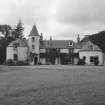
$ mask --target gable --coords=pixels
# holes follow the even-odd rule
[[[100,47],[94,44],[90,41],[87,42],[82,45],[82,47],[80,51],[103,51],[99,48]]]

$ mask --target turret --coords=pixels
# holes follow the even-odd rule
[[[30,52],[37,54],[39,54],[39,50],[40,40],[40,36],[36,27],[36,25],[34,25],[29,35],[28,45],[29,45]]]

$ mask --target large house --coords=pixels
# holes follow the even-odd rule
[[[52,40],[52,38],[51,38],[48,40],[43,40],[43,34],[39,35],[38,31],[35,25],[34,25],[29,35],[29,37],[27,41],[24,39],[18,39],[10,43],[7,48],[7,54],[6,61],[8,61],[10,59],[14,61],[15,63],[20,61],[27,62],[32,65],[37,64],[71,64],[77,64],[79,59],[84,59],[84,56],[87,64],[91,64],[89,59],[91,56],[96,57],[97,55],[97,59],[99,60],[99,65],[102,65],[103,61],[102,57],[102,53],[101,49],[97,48],[99,47],[90,42],[85,43],[87,44],[82,44],[81,45],[79,36],[78,35],[77,42],[75,42],[71,40]],[[88,49],[88,45],[95,48],[94,50],[90,50]],[[88,50],[88,55],[87,53]]]

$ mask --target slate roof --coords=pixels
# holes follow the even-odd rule
[[[90,41],[85,41],[87,42],[82,42],[81,45],[82,47],[80,51],[103,51],[99,48],[100,47]]]
[[[30,36],[39,36],[38,29],[37,31],[36,25],[33,25],[33,27],[29,35]]]
[[[65,49],[70,48],[69,43],[69,42],[73,42],[73,48],[78,49],[80,49],[82,47],[78,45],[78,44],[71,40],[44,40],[42,45],[41,48],[51,48],[49,47],[54,48],[60,48]]]
[[[18,44],[19,47],[28,47],[27,41],[24,39],[18,39],[20,38],[16,39],[16,40],[11,42],[8,46],[9,47],[13,47],[15,45],[13,44]]]

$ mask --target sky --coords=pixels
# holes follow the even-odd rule
[[[56,39],[58,40],[62,39],[67,40],[76,40],[78,33],[82,39],[85,36],[83,35],[87,35],[99,32],[100,31],[105,30],[105,0],[0,0],[0,24],[8,24],[14,27],[18,22],[20,20],[21,20],[24,26],[24,34],[27,38],[34,24],[35,24],[38,30],[39,34],[42,33],[43,33],[44,38],[49,39],[51,35],[52,37],[52,39]]]

